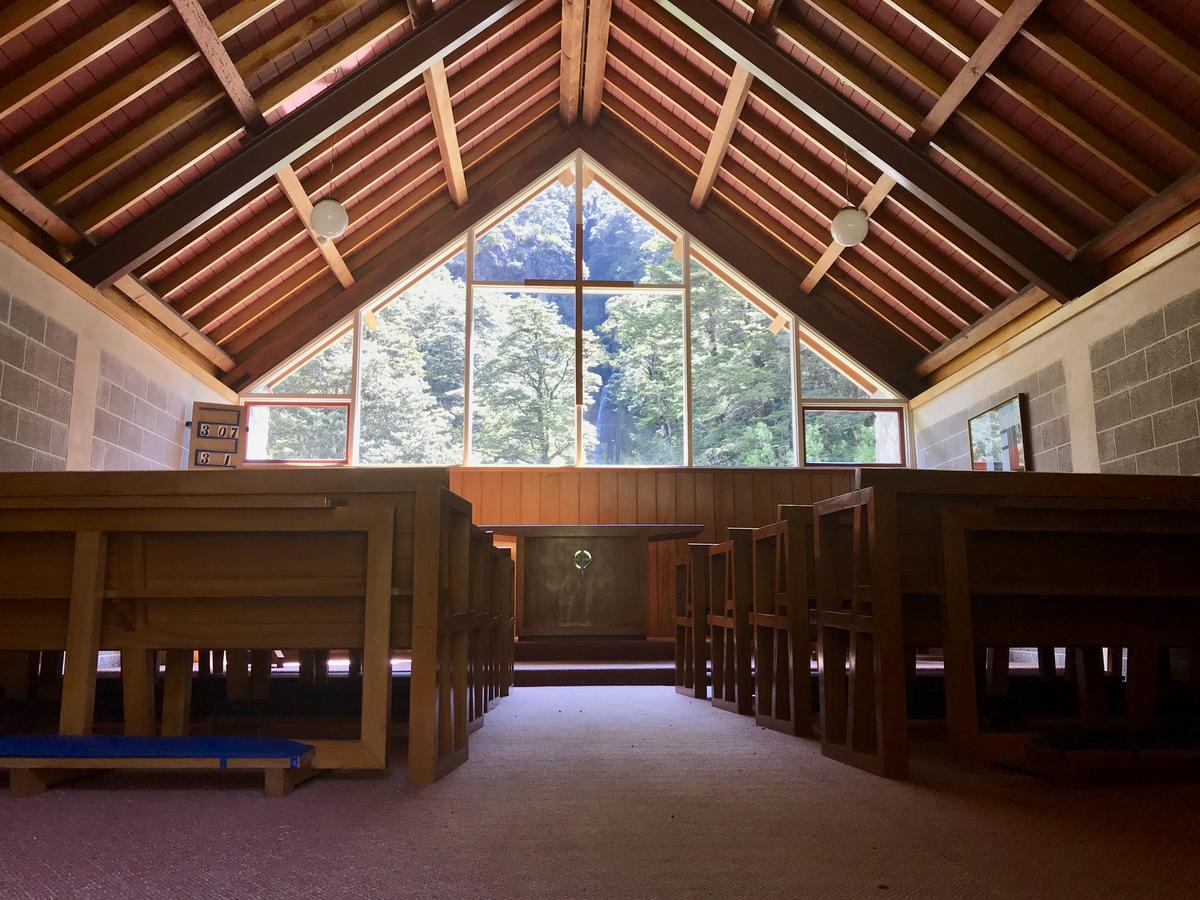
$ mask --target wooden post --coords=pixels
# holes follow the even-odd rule
[[[156,652],[143,650],[128,650],[121,653],[121,670],[123,701],[124,733],[131,736],[153,736],[156,732],[155,709],[155,686]]]
[[[437,704],[438,700],[438,631],[440,612],[440,583],[443,518],[442,492],[438,488],[420,487],[417,492],[414,505],[414,571],[412,625],[412,662],[410,690],[408,774],[410,783],[429,784],[435,780],[438,742]]]
[[[266,700],[269,696],[272,650],[251,650],[250,657],[251,667],[249,685],[249,697],[258,700]]]
[[[167,650],[163,694],[161,734],[165,736],[184,736],[188,734],[191,708],[192,672],[193,650]]]
[[[65,735],[86,735],[91,733],[94,715],[96,675],[103,604],[103,589],[107,548],[107,535],[99,532],[81,532],[76,534],[73,564],[67,635],[66,666],[64,677],[59,732]]]
[[[226,650],[226,695],[228,699],[246,699],[249,695],[249,650]]]

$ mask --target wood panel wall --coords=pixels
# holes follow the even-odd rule
[[[729,526],[755,527],[775,521],[775,506],[781,503],[810,503],[849,491],[854,470],[846,469],[733,470],[666,468],[635,469],[613,468],[453,468],[450,477],[451,490],[473,503],[473,521],[480,524],[614,524],[697,523],[706,526],[700,540],[711,542],[722,540]],[[651,546],[649,575],[650,637],[672,637],[673,600],[670,562],[685,551],[686,542],[669,542]]]

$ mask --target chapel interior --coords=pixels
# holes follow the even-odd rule
[[[1200,888],[1200,197],[1200,2],[1176,0],[8,0],[0,8],[0,897],[1196,897]]]

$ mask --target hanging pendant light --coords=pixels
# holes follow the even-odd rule
[[[849,198],[848,171],[848,152],[844,144],[844,170],[845,182],[844,205],[831,220],[831,234],[834,241],[845,247],[853,247],[863,242],[869,232],[869,218],[865,212],[851,204]]]
[[[310,227],[322,242],[331,241],[343,235],[348,227],[349,221],[348,213],[344,205],[332,195],[334,183],[336,148],[336,135],[331,135],[330,154],[330,168],[329,185],[330,195],[314,204],[310,216]],[[338,77],[335,81],[340,80],[341,72],[339,65]]]
[[[349,221],[348,213],[342,203],[334,197],[328,197],[321,200],[313,206],[310,218],[310,223],[313,230],[319,237],[329,240],[338,238],[346,231]]]

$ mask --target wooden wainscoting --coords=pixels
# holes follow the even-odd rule
[[[754,527],[775,521],[775,507],[781,503],[810,503],[849,491],[853,474],[851,469],[737,470],[665,468],[636,469],[598,468],[593,469],[456,467],[450,469],[451,490],[472,502],[474,522],[485,524],[602,524],[700,523],[707,526],[699,541],[714,542],[724,539],[727,526]],[[673,609],[670,561],[685,550],[685,541],[650,546],[649,592],[651,637],[670,637],[674,632],[671,620]]]

